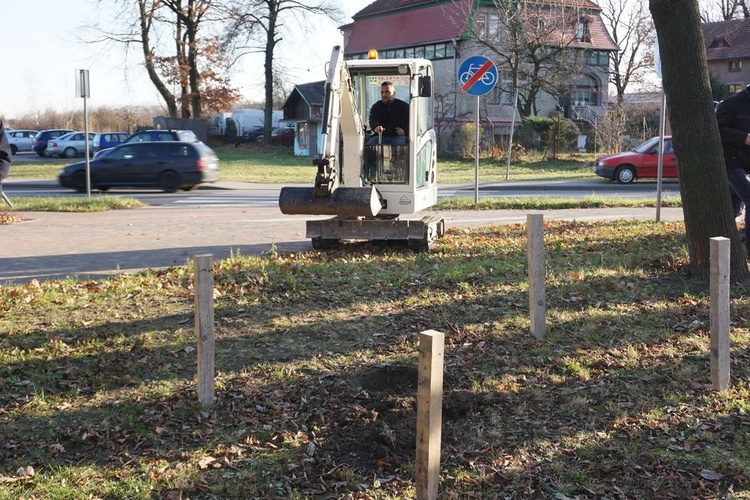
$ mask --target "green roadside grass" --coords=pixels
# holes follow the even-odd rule
[[[477,204],[472,197],[462,197],[439,200],[437,204],[433,206],[430,210],[527,210],[582,209],[625,207],[640,208],[656,207],[656,201],[653,197],[647,198],[604,197],[596,196],[589,196],[581,198],[522,197],[502,197],[480,198]],[[661,201],[661,207],[682,207],[681,198],[669,196],[664,196]]]
[[[131,198],[109,197],[98,194],[94,194],[91,198],[83,197],[13,197],[12,202],[16,211],[44,211],[67,212],[95,212],[111,210],[128,209],[142,207],[146,205],[136,199]]]

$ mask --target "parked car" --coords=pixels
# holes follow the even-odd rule
[[[295,132],[294,128],[283,127],[281,128],[277,128],[272,131],[270,141],[272,143],[287,145],[291,145],[294,144],[294,140]],[[257,142],[264,142],[264,137],[262,134],[257,138]]]
[[[599,176],[627,185],[637,179],[646,178],[656,178],[658,169],[659,137],[654,137],[638,146],[632,151],[619,153],[599,158],[594,162],[594,172]],[[677,178],[677,159],[674,153],[671,136],[664,136],[664,143],[663,166],[662,178]]]
[[[125,141],[130,135],[124,132],[107,132],[103,133],[97,133],[93,140],[93,147],[94,153],[106,149],[116,146]]]
[[[83,132],[72,132],[54,139],[49,139],[47,147],[47,156],[56,155],[67,158],[73,158],[77,156],[85,155],[86,149],[86,134]],[[92,143],[96,133],[88,133],[89,151],[92,151]]]
[[[264,126],[256,126],[244,132],[243,137],[244,142],[256,142],[258,137],[262,137],[264,132]]]
[[[163,142],[145,142],[125,143],[102,152],[89,162],[91,183],[91,188],[103,191],[115,186],[148,187],[158,187],[169,193],[182,189],[186,191],[201,183],[214,182],[219,179],[218,159],[213,150],[201,142],[187,142],[165,141]],[[86,192],[86,165],[84,161],[63,168],[59,171],[58,178],[61,186],[74,189],[79,192]]]
[[[74,131],[67,129],[49,129],[47,130],[43,130],[37,133],[34,139],[33,151],[37,153],[40,156],[46,157],[51,156],[47,150],[48,141],[51,139],[55,139]]]
[[[156,129],[152,130],[146,130],[135,132],[122,142],[124,143],[143,142],[173,141],[196,142],[200,142],[194,132],[190,130],[160,129]]]
[[[23,152],[32,151],[34,144],[34,138],[39,131],[33,130],[6,130],[6,135],[11,148],[11,152],[14,156],[18,151]]]

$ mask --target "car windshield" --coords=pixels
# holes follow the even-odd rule
[[[657,145],[659,141],[659,137],[653,137],[640,145],[634,149],[634,152],[644,154],[642,153],[647,153]]]

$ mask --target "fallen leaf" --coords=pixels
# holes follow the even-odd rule
[[[704,470],[701,470],[701,477],[704,479],[711,481],[718,481],[724,478],[725,477],[721,474],[717,472],[710,470],[706,469],[702,469]]]

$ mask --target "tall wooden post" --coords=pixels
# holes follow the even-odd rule
[[[433,330],[429,330],[419,333],[418,389],[417,402],[416,480],[416,499],[421,500],[437,500],[440,470],[443,378],[444,334]]]
[[[215,371],[214,363],[215,347],[214,331],[213,262],[212,254],[196,255],[194,259],[195,318],[195,329],[197,340],[197,353],[198,359],[197,373],[198,397],[200,402],[205,406],[213,404],[215,395],[214,381]]]
[[[546,264],[545,260],[543,226],[543,214],[527,214],[527,250],[529,285],[530,330],[533,336],[538,339],[544,339],[546,331],[546,310],[545,273]]]
[[[710,239],[710,367],[712,386],[715,391],[724,391],[729,387],[730,377],[729,333],[730,315],[730,239],[723,237],[715,237]]]

